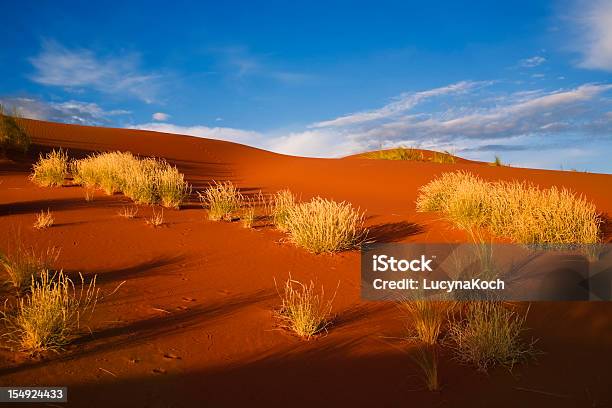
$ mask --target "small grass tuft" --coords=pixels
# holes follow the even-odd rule
[[[5,153],[6,151],[13,150],[26,153],[31,143],[31,139],[24,125],[21,117],[15,109],[10,115],[0,103],[0,153]]]
[[[46,212],[43,210],[38,214],[37,215],[36,220],[33,226],[37,229],[44,229],[50,227],[54,224],[54,219],[53,215],[50,211],[50,209],[49,208]]]
[[[242,213],[240,218],[244,228],[252,228],[255,220],[255,204],[253,199],[246,199],[244,208],[242,209]]]
[[[453,164],[457,161],[456,160],[455,156],[451,153],[447,151],[446,151],[442,153],[438,152],[433,152],[433,154],[431,158],[431,161],[435,163],[446,164]]]
[[[53,264],[59,256],[59,251],[54,248],[48,248],[46,251],[38,252],[32,248],[25,247],[22,243],[18,243],[14,250],[10,250],[5,254],[0,254],[0,264],[8,275],[8,282],[16,289],[18,293],[24,293],[29,289],[33,277],[38,275],[44,271],[50,270]]]
[[[296,205],[296,199],[293,193],[287,189],[279,191],[273,196],[272,201],[272,220],[275,226],[280,230],[286,232],[288,228],[287,221],[288,223],[288,214],[290,209]]]
[[[49,271],[42,271],[37,280],[32,276],[31,292],[24,298],[19,299],[16,310],[12,312],[3,311],[2,316],[8,331],[6,334],[11,342],[16,343],[21,350],[33,353],[49,350],[59,350],[68,344],[80,326],[80,320],[84,313],[93,313],[99,294],[94,277],[92,281],[86,285],[82,276],[80,290],[76,289],[74,284],[66,275],[61,272],[51,275]]]
[[[147,218],[145,222],[149,225],[156,227],[163,225],[164,221],[163,207],[160,212],[157,212],[154,207],[152,213],[151,217]]]
[[[222,220],[231,221],[233,216],[241,207],[244,200],[243,196],[235,186],[229,181],[220,183],[216,181],[206,189],[203,194],[198,192],[199,197],[203,207],[208,208],[208,216],[210,220],[217,221]]]
[[[500,157],[501,156],[495,155],[494,160],[492,163],[490,163],[491,166],[500,167],[505,166],[505,165],[502,161]]]
[[[515,364],[525,361],[534,354],[534,341],[525,344],[520,337],[525,330],[524,326],[527,314],[522,315],[505,307],[501,302],[468,302],[463,318],[451,322],[449,330],[449,338],[457,358],[460,362],[475,365],[479,371],[487,372],[490,367],[497,365],[503,366],[511,370]]]
[[[121,210],[118,213],[118,215],[124,218],[131,219],[135,218],[138,212],[138,207],[134,205],[132,206],[123,206]]]
[[[438,352],[435,345],[425,345],[427,346],[418,347],[416,352],[411,355],[413,361],[417,364],[421,371],[421,376],[426,386],[429,391],[439,391],[441,387],[440,386],[438,374]]]
[[[307,285],[295,280],[290,277],[284,284],[283,292],[279,294],[283,303],[278,311],[278,316],[282,327],[295,333],[302,338],[308,340],[327,329],[331,322],[330,318],[332,306],[336,293],[328,300],[324,300],[325,296],[323,286],[320,293],[316,292],[314,282]]]
[[[46,187],[63,185],[68,169],[68,155],[60,149],[58,150],[53,150],[44,156],[40,155],[38,162],[33,165],[33,172],[30,177],[33,182],[40,186]]]
[[[437,343],[441,332],[442,327],[447,320],[449,312],[454,308],[455,303],[451,301],[443,301],[418,299],[419,300],[407,300],[399,303],[400,309],[407,312],[411,320],[412,330],[415,338],[429,345],[433,345]]]
[[[315,253],[329,253],[352,249],[359,246],[363,241],[367,232],[363,227],[364,214],[358,209],[354,209],[350,203],[344,202],[339,203],[334,201],[317,197],[308,202],[299,204],[288,208],[286,223],[290,239],[293,243]]]

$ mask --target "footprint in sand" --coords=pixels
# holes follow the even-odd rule
[[[189,297],[183,297],[182,300],[188,302],[195,302],[196,300],[196,299]]]
[[[183,359],[179,356],[172,353],[166,353],[163,355],[164,359],[173,360],[179,360]]]
[[[162,375],[167,373],[167,371],[165,369],[161,368],[154,368],[151,373],[158,374]]]

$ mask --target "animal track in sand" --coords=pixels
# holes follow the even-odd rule
[[[172,353],[166,353],[163,355],[164,359],[175,360],[182,360],[182,357],[179,356]]]
[[[167,373],[167,371],[165,369],[161,368],[154,368],[153,370],[152,368],[152,373],[157,374],[162,374],[162,375]]]

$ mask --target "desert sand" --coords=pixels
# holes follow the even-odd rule
[[[86,201],[82,187],[38,188],[27,177],[38,154],[60,146],[78,158],[95,151],[127,150],[139,155],[162,157],[179,167],[196,190],[202,190],[213,180],[232,180],[245,194],[272,193],[287,187],[304,200],[317,196],[348,201],[365,211],[371,238],[384,242],[466,242],[466,235],[435,214],[416,213],[415,204],[418,188],[443,172],[465,169],[488,179],[528,180],[543,187],[564,186],[586,196],[603,213],[612,214],[612,175],[499,167],[464,160],[454,164],[375,160],[361,158],[319,159],[285,156],[230,142],[136,130],[101,128],[28,121],[35,145],[28,156],[0,163],[0,248],[4,248],[15,234],[36,247],[56,246],[62,250],[56,264],[69,273],[82,272],[87,278],[97,274],[98,285],[105,295],[119,289],[99,302],[95,314],[79,338],[60,353],[50,353],[34,358],[4,348],[0,353],[0,385],[68,385],[70,407],[310,406],[519,407],[602,407],[612,403],[612,303],[535,303],[530,308],[525,336],[538,338],[537,346],[542,352],[534,362],[517,366],[511,373],[501,367],[485,375],[454,361],[447,350],[440,361],[441,392],[426,391],[410,354],[415,345],[399,339],[406,335],[406,320],[395,304],[360,301],[359,251],[350,251],[332,255],[313,255],[286,242],[284,234],[267,225],[245,230],[239,223],[211,222],[196,199],[179,210],[165,210],[166,225],[155,229],[142,221],[152,210],[142,206],[136,219],[121,219],[116,212],[131,201],[121,195],[107,196],[98,190],[92,201]],[[272,312],[280,304],[274,281],[283,282],[289,275],[301,281],[314,280],[331,293],[340,282],[333,310],[336,317],[327,334],[306,342],[278,328]],[[55,214],[56,225],[45,230],[32,229],[35,214],[48,208]]]

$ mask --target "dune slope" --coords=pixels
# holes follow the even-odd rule
[[[315,159],[286,156],[228,142],[134,130],[97,128],[27,121],[36,145],[29,157],[0,163],[0,249],[5,249],[15,235],[38,248],[54,246],[62,249],[57,264],[70,273],[96,274],[103,293],[116,292],[102,300],[85,333],[62,353],[33,358],[7,350],[0,351],[0,385],[68,385],[70,406],[232,406],[236,405],[349,406],[474,406],[475,397],[482,406],[600,406],[611,401],[609,368],[612,361],[612,306],[607,303],[544,303],[531,306],[528,336],[540,337],[538,363],[517,367],[512,375],[500,368],[485,376],[455,362],[446,350],[439,369],[444,391],[432,394],[424,390],[410,355],[416,346],[396,339],[407,335],[401,313],[393,304],[360,302],[359,254],[355,251],[332,255],[314,256],[283,241],[284,235],[270,227],[244,229],[236,223],[211,223],[195,200],[179,211],[165,211],[166,225],[156,229],[143,223],[152,210],[143,206],[135,220],[118,217],[116,212],[130,201],[119,195],[108,197],[97,191],[93,201],[86,201],[81,187],[38,188],[28,180],[29,167],[39,151],[62,146],[75,158],[94,151],[118,150],[165,158],[179,167],[196,189],[203,189],[212,180],[233,180],[247,195],[289,188],[304,200],[314,196],[345,200],[365,210],[371,238],[385,242],[458,242],[468,238],[434,214],[415,213],[417,189],[442,172],[464,169],[488,179],[527,180],[542,186],[562,185],[588,197],[604,213],[612,213],[611,175],[495,167],[480,163],[443,164],[362,159]],[[273,279],[282,282],[289,276],[302,281],[315,280],[330,293],[339,285],[334,307],[337,317],[328,334],[306,343],[277,328],[272,313],[279,303]],[[56,225],[40,232],[31,228],[36,213],[48,208],[55,213]]]

